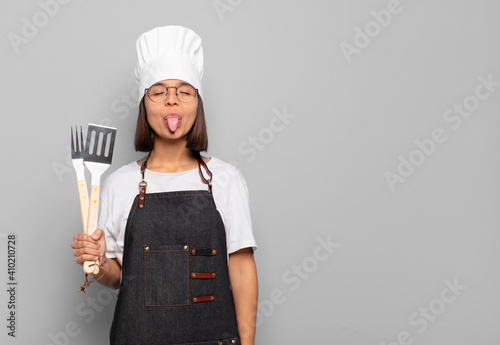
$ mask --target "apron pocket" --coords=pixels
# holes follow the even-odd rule
[[[165,307],[172,306],[189,306],[189,245],[183,244],[181,245],[151,246],[144,245],[144,270],[145,306],[161,306]]]

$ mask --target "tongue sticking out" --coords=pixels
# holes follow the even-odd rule
[[[179,123],[179,119],[175,117],[171,117],[167,119],[167,123],[168,127],[169,128],[171,132],[175,132],[175,131],[178,127]]]

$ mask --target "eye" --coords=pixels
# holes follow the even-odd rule
[[[185,95],[193,95],[195,91],[193,87],[189,85],[182,85],[178,87],[178,93],[181,93]]]
[[[156,86],[151,87],[149,92],[150,92],[151,95],[164,95],[166,93],[166,89],[162,86],[158,85],[154,85]]]

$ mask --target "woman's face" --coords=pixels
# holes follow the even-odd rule
[[[191,129],[195,121],[198,107],[198,99],[197,94],[192,101],[186,103],[179,100],[176,94],[176,89],[172,87],[178,87],[184,84],[189,84],[181,80],[173,79],[166,79],[153,84],[156,85],[160,84],[166,87],[168,91],[167,96],[162,102],[157,103],[152,101],[146,93],[144,98],[148,122],[155,134],[155,139],[179,139],[184,138]],[[149,92],[152,92],[151,87]]]

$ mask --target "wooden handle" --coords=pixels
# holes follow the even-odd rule
[[[87,185],[85,180],[81,180],[83,181],[77,181],[78,192],[81,212],[83,231],[85,234],[87,231],[88,214],[89,210],[89,201]]]
[[[92,185],[91,188],[90,201],[90,205],[88,215],[87,230],[87,234],[92,235],[93,233],[97,228],[98,216],[99,206],[100,186]]]
[[[100,185],[92,185],[91,187],[90,202],[86,233],[91,236],[97,228],[98,216],[99,207]],[[86,261],[83,266],[84,272],[90,274],[90,273],[97,274],[99,271],[99,266],[94,264],[97,262],[91,261]]]
[[[84,272],[88,274],[92,274],[97,275],[99,272],[99,267],[97,263],[98,262],[92,261],[85,261],[83,267]]]

